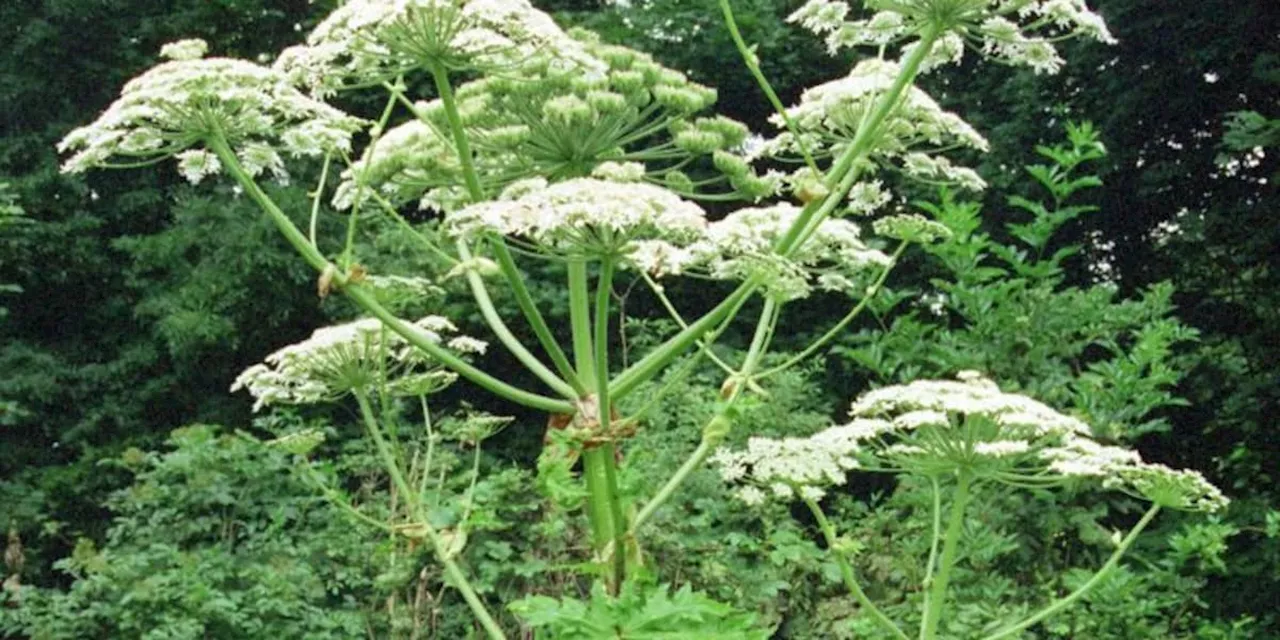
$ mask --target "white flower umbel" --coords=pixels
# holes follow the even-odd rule
[[[957,381],[935,380],[915,381],[905,385],[889,386],[866,393],[852,404],[851,415],[858,417],[887,417],[891,419],[923,411],[952,416],[980,416],[991,422],[1002,431],[1006,430],[1031,436],[1059,436],[1064,434],[1089,435],[1089,427],[1079,420],[1062,414],[1042,403],[1022,395],[1004,393],[992,381],[973,372],[961,372],[962,379]]]
[[[390,392],[405,395],[417,395],[435,391],[451,382],[455,375],[440,368],[421,351],[412,347],[402,336],[385,328],[376,318],[366,319],[319,329],[308,339],[285,347],[267,356],[263,363],[252,366],[240,374],[231,386],[231,391],[248,390],[256,399],[254,411],[271,404],[310,404],[336,400],[355,390],[366,390],[380,381],[386,380]],[[432,342],[441,343],[460,353],[482,353],[486,346],[483,342],[464,336],[448,336],[457,332],[455,326],[447,319],[437,316],[427,316],[413,323],[416,329]]]
[[[1140,463],[1135,465],[1118,467],[1114,476],[1104,481],[1104,486],[1122,491],[1147,500],[1166,508],[1187,511],[1205,511],[1212,512],[1224,509],[1229,505],[1229,501],[1218,488],[1207,481],[1201,473],[1190,470],[1176,470],[1161,464]]]
[[[737,495],[750,505],[764,500],[765,496],[757,487],[769,488],[773,496],[790,499],[797,490],[802,496],[817,499],[822,496],[822,487],[841,485],[845,483],[848,472],[859,467],[857,456],[860,448],[858,443],[867,433],[890,427],[882,421],[868,420],[845,426],[831,428],[807,438],[788,438],[784,439],[750,438],[745,450],[735,451],[720,448],[710,459],[711,464],[719,467],[722,478],[727,482],[747,485]]]
[[[360,128],[361,121],[323,103],[310,99],[285,83],[280,73],[252,63],[230,59],[185,59],[201,49],[187,40],[167,48],[169,55],[185,58],[158,65],[126,84],[121,95],[94,123],[71,132],[59,144],[59,151],[76,153],[62,165],[65,172],[81,172],[91,168],[134,164],[164,159],[191,149],[197,150],[179,156],[181,173],[193,183],[218,172],[222,165],[202,150],[212,139],[226,139],[251,173],[266,171],[283,180],[287,178],[280,155],[315,156],[330,150],[350,151],[352,134]]]
[[[343,180],[335,191],[332,204],[339,210],[351,209],[363,185],[367,189],[373,189],[396,204],[417,199],[424,208],[431,206],[424,196],[440,188],[461,184],[463,179],[461,162],[443,124],[429,124],[421,120],[412,120],[384,132],[373,144],[366,148],[361,158],[342,174]],[[414,108],[425,114],[439,111],[439,101],[429,103],[418,103]]]
[[[1083,0],[909,0],[850,2],[826,0],[809,0],[790,16],[789,20],[822,37],[833,55],[844,49],[858,47],[878,48],[904,43],[930,27],[942,31],[922,65],[927,70],[944,64],[960,62],[966,47],[1003,63],[1028,66],[1039,72],[1056,73],[1063,63],[1053,44],[1074,37],[1083,37],[1110,44],[1116,42],[1099,15],[1089,10]],[[916,43],[912,42],[902,48],[905,55]],[[866,10],[854,9],[855,5],[865,5]]]
[[[715,457],[725,481],[766,488],[779,483],[792,489],[843,484],[843,472],[856,468],[872,471],[913,473],[938,478],[964,471],[976,480],[1001,483],[1017,487],[1048,488],[1072,482],[1096,482],[1104,488],[1121,490],[1168,508],[1212,511],[1226,506],[1227,499],[1197,472],[1172,470],[1162,465],[1144,463],[1135,451],[1094,442],[1085,424],[1024,396],[1002,392],[993,382],[973,372],[961,372],[959,381],[920,381],[873,390],[853,402],[851,423],[833,427],[808,438],[752,439],[745,451],[719,451]],[[749,498],[763,498],[764,494],[751,492]]]
[[[706,225],[705,212],[698,206],[661,187],[639,182],[618,182],[587,177],[549,185],[542,179],[531,179],[511,185],[499,200],[472,205],[447,216],[446,224],[451,233],[463,237],[473,237],[488,233],[510,236],[528,242],[537,250],[557,255],[624,257],[638,268],[648,271],[671,271],[671,264],[646,264],[641,262],[661,252],[650,243],[658,242],[669,243],[672,251],[702,237]],[[640,242],[648,243],[643,251],[635,251]]]
[[[892,164],[901,158],[908,174],[937,182],[954,182],[971,189],[982,189],[983,183],[972,170],[955,168],[944,158],[925,155],[959,147],[985,151],[989,149],[988,141],[956,114],[943,110],[934,99],[916,86],[906,88],[899,107],[883,125],[883,133],[870,158],[883,164]],[[807,89],[802,95],[798,104],[788,109],[787,113],[808,148],[819,155],[834,155],[855,140],[863,124],[876,107],[881,95],[891,87],[901,70],[897,63],[872,58],[861,62],[845,77]],[[801,146],[791,132],[785,132],[766,144],[767,155],[787,157],[799,153]],[[782,128],[786,122],[776,113],[771,119],[774,124]],[[930,158],[934,162],[925,168],[916,168]]]
[[[330,14],[309,34],[305,45],[285,49],[275,65],[293,80],[319,94],[379,83],[415,69],[426,69],[433,65],[459,70],[491,67],[508,68],[531,57],[544,56],[566,66],[599,72],[604,65],[590,56],[545,13],[534,8],[527,0],[351,0]]]
[[[889,258],[881,252],[867,247],[860,238],[858,226],[846,220],[830,218],[822,221],[809,238],[791,255],[784,257],[777,254],[773,248],[798,219],[801,209],[788,203],[770,206],[741,209],[708,226],[705,239],[689,247],[692,261],[687,267],[717,279],[742,280],[758,275],[767,294],[779,300],[790,300],[807,296],[815,288],[861,296],[866,288],[857,284],[870,270],[888,265]]]

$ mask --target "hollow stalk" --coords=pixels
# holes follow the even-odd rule
[[[957,485],[953,494],[947,529],[936,573],[932,578],[933,582],[927,593],[928,603],[922,623],[920,638],[924,640],[932,640],[937,637],[938,628],[945,606],[946,593],[949,585],[951,573],[955,563],[959,540],[963,533],[964,513],[971,496],[972,476],[968,470],[961,470],[958,474]]]

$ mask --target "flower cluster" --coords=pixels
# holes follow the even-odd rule
[[[414,104],[414,111],[423,117],[387,130],[365,149],[363,156],[342,174],[343,180],[335,191],[331,204],[340,211],[356,207],[364,189],[375,189],[381,195],[396,204],[418,199],[422,208],[441,208],[440,202],[451,202],[462,197],[451,198],[447,195],[463,183],[463,174],[459,156],[443,122],[442,105],[439,100]],[[464,114],[475,113],[470,104],[465,102],[460,105]],[[481,158],[477,165],[488,174],[485,158]]]
[[[978,479],[1021,486],[1051,487],[1075,480],[1097,480],[1104,488],[1120,490],[1173,509],[1213,511],[1225,507],[1227,499],[1197,472],[1173,470],[1163,465],[1144,463],[1137,452],[1092,441],[1088,425],[1028,397],[1002,392],[993,382],[973,372],[963,372],[958,381],[930,380],[886,387],[866,393],[853,403],[850,423],[828,429],[808,438],[777,440],[752,438],[745,451],[721,451],[715,458],[726,481],[746,483],[750,488],[738,489],[739,496],[751,503],[764,498],[761,486],[782,498],[819,496],[824,486],[844,484],[846,471],[857,468],[875,471],[904,472],[939,477],[963,470]]]
[[[926,244],[951,238],[953,234],[951,230],[943,224],[926,218],[918,214],[897,214],[875,220],[872,224],[873,230],[878,236],[910,242]]]
[[[1105,43],[1116,42],[1100,16],[1088,9],[1083,0],[898,0],[891,3],[865,2],[882,10],[850,20],[853,8],[843,0],[809,0],[790,16],[789,20],[824,38],[829,50],[834,54],[843,49],[862,46],[879,48],[909,40],[927,27],[943,30],[925,59],[924,69],[961,61],[966,46],[1003,63],[1032,67],[1036,72],[1056,73],[1063,63],[1053,43],[1072,37],[1086,37]]]
[[[741,209],[707,226],[704,239],[688,247],[686,269],[697,269],[716,279],[743,280],[754,277],[759,278],[766,294],[781,301],[806,297],[815,288],[861,296],[865,287],[859,284],[870,268],[883,267],[889,263],[888,255],[864,245],[857,224],[842,219],[829,218],[822,221],[796,250],[784,256],[777,253],[776,246],[798,219],[802,209],[788,203]]]
[[[795,155],[803,147],[821,155],[835,155],[855,139],[869,114],[877,107],[880,96],[893,85],[901,71],[897,63],[872,58],[862,61],[845,77],[807,89],[802,95],[798,104],[786,110],[802,138],[798,139],[790,132],[785,132],[766,143],[764,153],[773,156]],[[883,133],[870,158],[886,164],[898,158],[906,174],[926,181],[952,183],[974,190],[982,189],[986,184],[970,169],[952,166],[945,158],[932,155],[941,149],[964,147],[984,151],[990,149],[987,140],[956,114],[943,110],[934,99],[921,89],[911,86],[906,89],[900,105],[891,118],[882,125]],[[771,120],[781,128],[785,123],[779,114]]]
[[[329,151],[350,151],[352,134],[361,128],[362,121],[304,95],[287,84],[280,73],[246,61],[199,57],[207,47],[202,41],[189,40],[165,46],[165,54],[175,60],[158,65],[126,84],[120,97],[94,123],[71,132],[59,144],[59,152],[77,152],[62,166],[65,172],[81,172],[94,167],[111,166],[113,160],[126,164],[177,157],[182,175],[195,184],[221,170],[221,161],[205,147],[213,140],[224,140],[236,150],[240,162],[253,176],[268,171],[279,180],[288,180],[282,155],[317,156]]]
[[[515,183],[506,189],[499,200],[472,205],[447,216],[446,225],[453,234],[463,237],[494,233],[528,241],[535,249],[560,255],[625,256],[633,252],[637,242],[651,241],[670,242],[673,249],[700,238],[706,226],[705,212],[698,206],[661,187],[641,182],[622,182],[592,178],[580,178],[552,184],[537,178]],[[639,174],[639,168],[622,165],[604,165],[600,172],[618,177]],[[652,271],[652,265],[640,264],[640,268]]]
[[[547,14],[534,8],[527,0],[351,0],[330,14],[309,35],[305,44],[284,50],[275,67],[288,75],[292,81],[321,95],[348,88],[364,87],[395,79],[400,74],[437,65],[447,69],[506,68],[533,57],[543,56],[562,65],[599,72],[600,63],[583,51],[581,45],[566,35]]]
[[[757,175],[739,152],[750,134],[745,126],[728,118],[696,116],[716,102],[716,92],[656,63],[651,56],[624,47],[600,43],[587,34],[574,32],[587,54],[600,60],[606,70],[589,74],[537,57],[499,73],[461,85],[456,92],[458,109],[475,155],[474,161],[486,192],[494,194],[511,182],[537,175],[555,181],[584,177],[607,162],[646,162],[644,177],[688,196],[726,183],[736,192],[755,199],[774,193],[777,184]],[[388,130],[345,175],[338,205],[349,206],[356,183],[372,188],[397,203],[418,199],[423,206],[448,209],[461,199],[453,196],[462,174],[440,100],[415,105],[416,119]],[[691,160],[702,160],[693,168],[722,174],[717,179],[696,183],[679,169],[689,166]]]
[[[749,439],[745,450],[735,451],[721,448],[709,460],[719,467],[723,479],[730,483],[749,481],[736,489],[737,496],[748,504],[760,504],[766,497],[764,489],[777,498],[791,499],[798,495],[806,499],[819,499],[823,494],[822,486],[844,484],[848,472],[859,467],[857,455],[860,450],[859,441],[866,437],[867,432],[881,428],[882,421],[856,421],[849,425],[831,428],[807,438],[788,438],[779,440],[755,437]]]
[[[255,411],[272,404],[308,404],[335,400],[350,392],[365,389],[382,380],[388,382],[388,392],[398,395],[420,395],[433,392],[452,382],[454,375],[439,368],[421,351],[411,346],[402,336],[387,329],[377,319],[368,318],[348,323],[319,329],[304,341],[287,346],[267,356],[262,363],[251,366],[239,375],[231,387],[232,393],[244,388],[256,398]],[[427,339],[461,353],[480,353],[487,347],[484,342],[462,335],[446,336],[457,331],[451,322],[440,316],[427,316],[412,324]]]

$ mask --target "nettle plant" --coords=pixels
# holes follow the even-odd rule
[[[223,174],[264,211],[318,276],[321,296],[340,291],[367,316],[275,352],[235,381],[265,405],[331,402],[352,396],[404,507],[386,529],[428,543],[447,577],[491,638],[506,636],[459,561],[467,523],[439,527],[413,479],[427,475],[421,459],[407,460],[384,416],[396,398],[426,398],[460,377],[498,397],[549,413],[551,463],[562,475],[580,461],[581,503],[590,524],[595,605],[530,598],[512,608],[530,625],[567,638],[652,633],[670,628],[743,638],[749,620],[683,592],[642,603],[628,579],[642,572],[644,526],[730,433],[745,396],[762,393],[769,377],[817,352],[865,307],[909,244],[947,237],[947,227],[897,206],[879,178],[891,172],[909,180],[981,190],[982,178],[944,155],[957,149],[987,150],[985,138],[914,85],[919,75],[972,56],[1052,73],[1063,64],[1053,44],[1073,36],[1112,41],[1101,19],[1077,0],[868,0],[865,5],[809,0],[790,19],[825,40],[833,55],[850,48],[868,53],[845,77],[811,88],[789,109],[778,100],[737,28],[729,0],[720,3],[739,52],[775,109],[780,132],[766,139],[733,120],[709,114],[717,94],[640,52],[601,42],[589,32],[566,32],[525,0],[352,0],[324,19],[301,45],[284,50],[272,66],[206,56],[208,44],[194,39],[165,46],[166,61],[132,80],[99,120],[63,139],[67,172],[155,165],[172,158],[192,184]],[[1093,481],[1154,503],[1103,570],[1112,566],[1161,507],[1214,510],[1225,500],[1197,475],[1142,463],[1134,452],[1097,444],[1086,425],[1025,397],[1004,394],[975,373],[959,381],[925,381],[873,391],[854,404],[854,422],[802,440],[752,440],[745,452],[721,451],[716,458],[744,501],[801,500],[811,508],[855,598],[895,637],[907,637],[864,596],[844,557],[854,546],[821,511],[822,487],[843,484],[852,469],[922,475],[935,486],[937,515],[921,638],[936,638],[968,496],[993,482],[1036,489]],[[620,402],[689,354],[714,360],[726,373],[718,408],[691,457],[639,509],[624,509],[616,480],[627,441],[646,413],[661,407],[659,392],[632,415],[619,414]],[[444,277],[462,277],[494,340],[546,387],[528,390],[483,371],[467,358],[489,345],[458,334],[448,318],[398,318],[389,300],[433,293]],[[628,270],[645,281],[680,330],[624,368],[612,363],[614,278]],[[787,303],[817,293],[845,295],[856,301],[847,317],[798,356],[768,370],[761,366]],[[358,260],[355,238],[384,216],[448,268],[437,274],[373,273]],[[570,340],[563,346],[527,287],[518,259],[563,264]],[[322,163],[308,225],[300,226],[261,187],[259,180],[288,181],[290,162]],[[685,318],[659,281],[678,276],[737,283],[701,317]],[[731,363],[709,351],[717,337],[758,307],[746,354]],[[355,117],[326,101],[350,92],[383,92],[386,106],[374,122]],[[506,288],[538,342],[533,348],[518,339],[493,303],[493,288]],[[334,239],[318,235],[325,198],[347,219],[346,233]],[[1078,592],[993,635],[1009,636],[1071,603]],[[316,444],[316,434],[299,433],[277,443],[303,454]],[[436,228],[414,225],[402,211],[415,205],[439,220]],[[721,219],[709,220],[703,202],[744,204]],[[499,421],[478,419],[470,441],[477,446]],[[946,491],[953,504],[944,533],[939,506]],[[862,238],[868,225],[879,239]]]

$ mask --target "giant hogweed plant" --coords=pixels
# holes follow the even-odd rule
[[[596,587],[591,604],[533,599],[512,606],[530,625],[567,638],[654,633],[700,625],[706,634],[743,637],[748,620],[691,593],[638,592],[627,579],[642,572],[644,526],[730,433],[745,395],[764,393],[768,378],[816,353],[866,307],[908,245],[946,237],[947,227],[896,207],[878,177],[889,172],[926,183],[982,189],[982,178],[945,155],[957,149],[986,150],[985,138],[914,85],[918,76],[971,55],[1051,73],[1063,65],[1053,43],[1075,36],[1112,41],[1104,23],[1077,0],[873,0],[863,5],[809,0],[790,19],[823,39],[833,54],[851,48],[867,54],[845,77],[811,88],[790,108],[782,104],[738,30],[729,0],[720,3],[734,43],[774,109],[780,132],[767,139],[710,112],[717,94],[634,50],[603,43],[586,32],[567,33],[523,0],[353,0],[331,13],[301,45],[284,50],[272,66],[206,56],[208,44],[194,39],[165,46],[166,61],[131,81],[98,121],[64,138],[65,170],[142,167],[172,160],[193,184],[224,174],[276,224],[286,240],[317,273],[320,296],[340,292],[367,316],[275,352],[235,381],[262,405],[331,402],[351,397],[404,507],[387,529],[425,541],[487,635],[506,636],[458,558],[466,542],[464,521],[448,531],[436,524],[414,478],[423,476],[425,460],[406,460],[385,414],[399,397],[423,400],[459,377],[500,398],[552,414],[541,470],[553,478],[560,501],[580,504],[587,516]],[[1005,394],[976,373],[958,381],[922,381],[875,391],[854,403],[855,422],[801,440],[751,440],[746,451],[721,451],[716,458],[744,501],[801,500],[812,510],[853,596],[893,637],[907,636],[864,595],[844,558],[851,545],[821,510],[822,491],[854,468],[921,475],[934,484],[937,508],[921,638],[937,638],[965,506],[973,492],[994,483],[1037,489],[1092,482],[1150,499],[1154,506],[1120,543],[1107,571],[1160,508],[1215,509],[1224,499],[1197,475],[1142,463],[1133,452],[1096,443],[1085,424],[1022,396]],[[621,402],[688,355],[712,360],[726,374],[717,411],[703,426],[701,444],[639,509],[624,510],[618,487],[620,457],[644,416],[660,407],[661,389],[631,414],[619,413]],[[388,299],[427,291],[448,275],[463,279],[495,343],[511,353],[544,387],[530,390],[488,373],[467,358],[488,344],[460,334],[446,317],[400,318]],[[643,280],[680,330],[623,368],[613,362],[614,280],[629,270]],[[855,302],[848,316],[797,356],[769,369],[761,366],[788,303],[818,293],[847,295]],[[390,219],[450,269],[440,274],[369,273],[354,240],[378,218]],[[519,260],[563,264],[570,339],[562,345],[527,286]],[[261,179],[288,180],[290,161],[322,164],[311,210],[291,217],[261,188]],[[686,317],[660,281],[678,277],[733,282],[732,290],[700,317]],[[353,91],[384,93],[385,107],[373,121],[352,116],[327,101]],[[754,322],[744,356],[728,362],[709,348],[732,323]],[[509,291],[538,344],[522,344],[492,301],[495,286]],[[346,215],[346,233],[328,238],[317,233],[325,199]],[[1074,594],[992,636],[1008,637],[1072,603]],[[413,204],[440,217],[440,233],[426,233],[402,212]],[[703,202],[744,203],[720,220],[709,221]],[[315,436],[299,434],[281,444],[305,453]],[[953,503],[943,531],[940,505],[945,492]],[[869,225],[880,239],[863,240],[861,227]],[[434,97],[412,91],[426,84]]]

